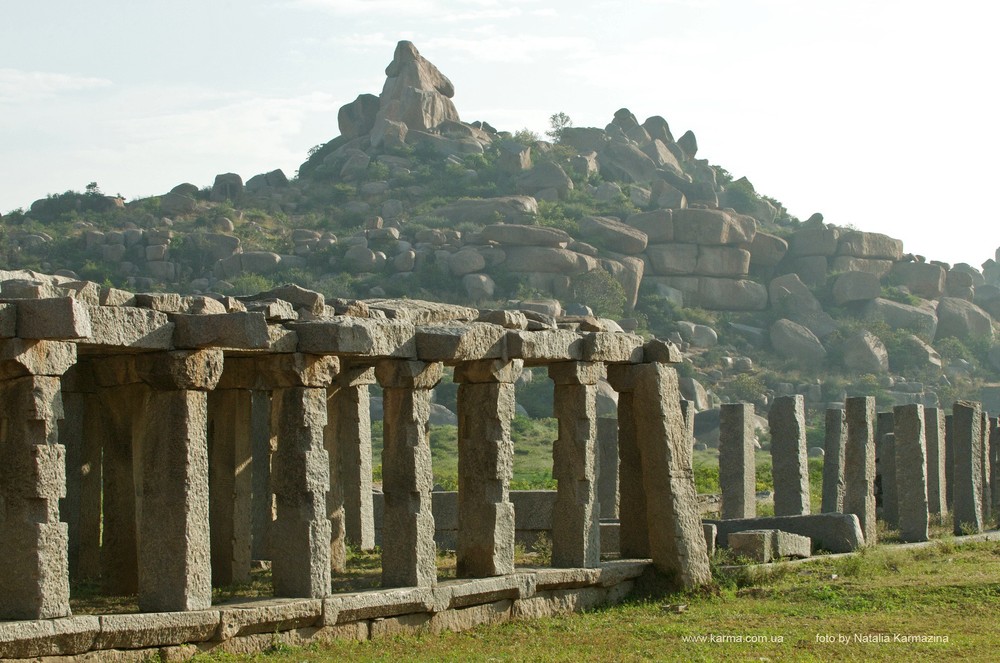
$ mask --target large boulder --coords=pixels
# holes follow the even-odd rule
[[[742,277],[747,275],[751,258],[750,252],[744,249],[732,246],[700,246],[699,250],[695,273],[707,276],[734,277]]]
[[[665,143],[658,139],[654,139],[643,147],[642,150],[653,162],[658,168],[665,168],[679,175],[684,172],[678,160]]]
[[[460,120],[458,113],[450,98],[454,96],[454,85],[434,65],[421,56],[414,45],[408,41],[399,41],[392,61],[385,70],[387,77],[379,99],[380,106],[376,121],[382,119],[405,123],[409,129],[427,130],[435,127],[445,120]]]
[[[805,284],[801,280],[797,274],[786,274],[771,281],[768,287],[771,307],[781,315],[793,321],[806,327],[820,338],[824,338],[834,331],[837,327],[836,323],[829,314],[823,311],[822,306]]]
[[[564,231],[559,229],[539,226],[530,226],[514,224],[492,224],[483,228],[479,233],[481,240],[497,242],[504,245],[519,246],[543,246],[564,248],[572,241],[572,237]]]
[[[506,196],[484,199],[467,198],[458,200],[433,210],[432,215],[444,217],[454,225],[464,221],[476,224],[484,224],[495,223],[498,219],[508,223],[531,223],[538,214],[538,205],[536,200],[529,196]]]
[[[658,275],[693,274],[698,264],[699,248],[697,244],[689,244],[671,243],[669,244],[657,244],[648,246],[645,253],[649,261],[652,273]]]
[[[752,280],[691,276],[664,276],[648,280],[657,288],[664,286],[682,292],[684,305],[702,307],[710,310],[735,311],[766,310],[768,297],[766,287]]]
[[[597,269],[600,265],[598,261],[591,257],[565,249],[533,246],[513,246],[506,250],[506,259],[502,267],[512,272],[525,272],[554,273],[572,276]]]
[[[878,277],[871,273],[865,272],[848,272],[839,275],[834,282],[832,292],[835,303],[839,306],[857,302],[870,301],[880,296],[881,290],[881,284]]]
[[[903,254],[903,242],[883,234],[857,231],[847,231],[840,235],[837,254],[862,258],[900,260]]]
[[[839,229],[819,223],[801,229],[790,236],[788,255],[792,257],[809,256],[832,256],[837,253],[839,242]]]
[[[935,310],[923,307],[912,306],[881,298],[875,298],[864,307],[863,314],[866,318],[876,320],[884,320],[892,329],[906,329],[926,342],[930,342],[934,340],[938,324],[938,318]]]
[[[516,187],[521,193],[535,194],[546,189],[554,189],[560,199],[565,198],[570,190],[574,188],[572,180],[560,166],[553,162],[543,161],[517,179]]]
[[[835,256],[829,264],[830,269],[835,273],[858,272],[866,272],[874,275],[880,279],[889,274],[895,262],[887,259],[858,258],[851,256]]]
[[[588,216],[581,220],[579,226],[582,234],[599,246],[610,251],[631,255],[641,253],[647,247],[647,235],[636,228],[609,217]]]
[[[772,347],[776,353],[783,357],[790,359],[804,366],[811,367],[816,367],[822,364],[826,357],[826,351],[819,339],[807,328],[787,319],[780,319],[770,326],[770,339]]]
[[[900,262],[893,266],[890,273],[890,278],[894,283],[906,287],[910,293],[928,299],[935,299],[945,292],[946,276],[945,270],[941,265],[929,263],[913,262]]]
[[[942,297],[938,303],[937,308],[938,323],[936,338],[939,339],[951,336],[963,340],[982,338],[993,339],[994,335],[992,319],[989,314],[971,302],[961,299],[949,297]]]
[[[216,175],[210,195],[210,200],[214,202],[222,202],[228,200],[234,201],[239,200],[244,191],[244,184],[241,176],[235,173],[226,173]]]
[[[638,293],[646,265],[642,259],[632,256],[616,255],[614,259],[603,260],[601,264],[622,286],[626,299],[626,306],[628,310],[633,309],[637,303]]]
[[[866,330],[859,330],[844,339],[842,347],[843,365],[849,371],[860,374],[869,373],[878,374],[887,372],[889,367],[888,360],[888,353],[883,343],[877,336]]]
[[[599,153],[598,159],[602,176],[609,180],[615,180],[633,183],[652,182],[657,176],[657,166],[652,159],[636,146],[630,143],[608,142]]]
[[[338,113],[338,124],[341,136],[351,139],[367,135],[372,131],[380,105],[379,97],[371,94],[361,94],[353,101],[341,107]]]
[[[755,272],[773,269],[781,262],[788,250],[788,243],[782,238],[766,233],[758,231],[755,235],[749,249],[751,256],[750,269]]]
[[[732,244],[751,244],[757,232],[756,221],[752,217],[732,214],[721,210],[699,209],[678,209],[672,211],[672,217],[675,241],[686,243],[719,245]]]
[[[646,212],[642,212],[634,214],[625,219],[625,223],[645,233],[649,243],[669,242],[673,240],[673,232],[672,211],[668,209],[663,209]]]
[[[581,153],[594,152],[600,152],[607,143],[609,139],[605,131],[599,128],[589,127],[565,127],[560,131],[559,140],[560,144],[574,148]]]

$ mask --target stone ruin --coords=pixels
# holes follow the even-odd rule
[[[560,323],[522,311],[489,311],[418,301],[325,301],[322,295],[290,285],[249,298],[139,294],[56,277],[10,272],[0,275],[0,389],[8,406],[0,416],[0,556],[0,620],[0,647],[0,658],[82,654],[94,650],[128,650],[140,657],[165,647],[178,656],[209,648],[245,652],[268,646],[276,630],[301,641],[331,637],[365,638],[415,628],[438,630],[586,606],[623,597],[650,564],[688,588],[711,580],[692,476],[690,438],[680,406],[673,346],[627,333],[582,330],[580,320]],[[513,384],[523,366],[544,367],[553,381],[559,432],[553,455],[558,488],[551,501],[552,568],[518,569],[514,566],[515,510],[511,500]],[[459,473],[456,552],[459,581],[437,582],[427,426],[431,392],[447,363],[458,381]],[[383,388],[382,590],[332,595],[330,575],[344,572],[347,542],[370,548],[373,532],[368,387],[377,382]],[[602,562],[595,384],[604,373],[618,391],[621,502],[620,561]],[[140,614],[70,615],[70,578],[97,580],[112,595],[137,594]],[[212,587],[247,580],[254,560],[270,560],[274,595],[288,600],[212,604]]]

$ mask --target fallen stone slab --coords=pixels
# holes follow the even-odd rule
[[[717,525],[717,544],[721,547],[728,547],[728,537],[730,533],[759,529],[775,529],[811,538],[814,550],[824,550],[834,553],[851,552],[864,545],[864,539],[857,516],[853,514],[821,513],[821,514],[724,520],[707,520],[702,522]]]
[[[758,563],[765,563],[784,558],[805,558],[811,556],[811,540],[807,537],[779,530],[762,529],[733,532],[728,536],[728,544],[731,551],[736,555],[747,558]]]
[[[204,611],[125,614],[100,615],[100,631],[92,648],[101,650],[112,649],[140,649],[206,641],[212,638],[219,626],[220,614],[217,610]]]

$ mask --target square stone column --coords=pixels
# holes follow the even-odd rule
[[[598,417],[598,424],[597,428],[600,464],[598,487],[598,498],[601,508],[600,518],[605,519],[616,519],[619,515],[619,470],[618,429],[619,423],[616,417],[603,417]]]
[[[768,421],[771,434],[771,448],[774,494],[775,516],[798,515],[810,515],[810,496],[804,410],[804,399],[802,395],[777,397],[772,404],[768,416]]]
[[[458,385],[458,518],[457,573],[458,577],[488,577],[514,573],[515,522],[513,505],[509,499],[509,486],[513,473],[513,443],[511,439],[511,422],[515,413],[514,383],[523,368],[523,361],[486,360],[459,364],[454,371],[454,380]]]
[[[756,517],[756,482],[754,449],[754,405],[746,403],[728,403],[721,405],[720,416],[719,475],[722,502],[721,511],[721,519],[750,518]]]
[[[330,457],[331,488],[327,500],[327,511],[331,524],[331,563],[334,572],[343,572],[346,564],[346,544],[354,545],[363,550],[371,550],[375,547],[372,487],[372,453],[369,385],[375,382],[374,368],[365,366],[342,365],[340,373],[328,389],[328,411],[329,423],[326,429],[325,445]]]
[[[945,426],[943,412],[937,408],[925,408],[924,412],[926,449],[927,455],[927,476],[928,510],[930,514],[944,517],[948,512],[948,506],[946,496],[946,486],[948,482],[945,465]]]
[[[327,390],[339,371],[339,359],[335,357],[294,353],[258,361],[257,368],[272,387],[271,410],[272,449],[271,488],[274,495],[275,519],[271,527],[272,576],[275,596],[319,598],[329,595],[331,586],[331,526],[327,511],[327,494],[330,488],[329,458],[324,439],[328,418]]]
[[[844,513],[845,478],[845,458],[847,442],[847,417],[844,409],[838,408],[826,409],[825,426],[823,475],[821,513]]]
[[[223,356],[220,350],[199,350],[138,355],[135,360],[136,373],[149,386],[142,417],[136,423],[141,453],[142,496],[139,517],[139,608],[145,612],[187,611],[207,609],[211,604],[211,547],[210,543],[207,391],[214,388],[222,374]]]
[[[989,442],[991,499],[993,518],[996,519],[1000,511],[1000,419],[994,417],[990,417]],[[996,520],[991,521],[995,524]]]
[[[274,517],[273,495],[270,486],[271,458],[271,392],[261,389],[252,389],[251,394],[251,431],[252,481],[251,510],[252,560],[271,560],[270,547],[270,532]]]
[[[892,412],[881,412],[876,415],[876,454],[877,482],[880,488],[881,502],[881,517],[891,529],[898,527],[898,496],[895,461],[895,437],[890,437],[894,431],[894,416]]]
[[[431,391],[443,376],[442,363],[398,360],[381,360],[375,367],[377,379],[383,389],[383,482],[384,504],[382,548],[382,586],[387,587],[409,586],[428,587],[436,584],[437,576],[431,491],[433,480],[428,432]]]
[[[982,410],[979,402],[960,401],[953,404],[953,423],[954,468],[953,505],[954,532],[957,535],[983,532],[983,526],[981,500],[982,496]]]
[[[601,376],[602,364],[588,362],[562,362],[549,365],[548,373],[554,384],[554,414],[558,421],[559,435],[553,446],[553,476],[557,481],[557,493],[553,511],[552,546],[552,563],[554,567],[597,567],[600,563],[600,507],[597,496],[597,487],[599,468],[599,451],[596,432],[596,403],[597,383]]]
[[[252,395],[250,389],[217,389],[208,394],[208,436],[212,579],[212,585],[218,587],[248,581],[250,576],[252,540]]]
[[[989,437],[990,425],[988,413],[983,411],[981,417],[981,453],[980,451],[982,465],[981,472],[982,481],[981,490],[981,507],[983,524],[985,529],[992,518],[992,490],[990,481],[992,472],[991,473],[989,442]]]
[[[66,495],[66,448],[58,442],[59,420],[63,418],[60,377],[76,360],[76,346],[68,343],[11,339],[0,342],[0,464],[0,619],[50,619],[69,615],[68,525],[60,521],[59,500]]]
[[[643,484],[643,468],[636,423],[638,415],[635,409],[635,390],[636,370],[631,366],[608,365],[607,370],[609,382],[618,393],[618,430],[617,435],[619,467],[619,551],[622,558],[646,558],[650,556],[646,493]]]
[[[619,393],[620,448],[622,452],[622,536],[626,534],[624,518],[630,506],[626,501],[626,449],[637,448],[641,469],[641,484],[644,497],[648,551],[658,570],[675,577],[682,588],[691,588],[708,583],[711,579],[706,545],[694,486],[691,447],[681,410],[676,371],[664,363],[633,365],[613,365],[608,367],[608,380]],[[639,530],[637,526],[631,536],[638,538]],[[623,545],[622,556],[626,556]]]
[[[844,513],[853,513],[858,517],[864,536],[866,545],[875,545],[877,538],[876,515],[876,504],[874,486],[876,471],[876,452],[874,439],[875,401],[874,397],[854,397],[846,399],[845,408],[848,435],[845,456],[844,472],[845,478]]]
[[[946,485],[946,499],[949,509],[954,510],[954,494],[953,490],[955,477],[954,436],[954,414],[949,414],[945,416],[945,463]]]
[[[894,408],[895,463],[898,491],[897,496],[898,525],[901,539],[906,542],[928,541],[929,515],[927,501],[927,473],[924,412],[921,404],[901,405]]]

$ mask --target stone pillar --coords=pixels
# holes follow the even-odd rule
[[[721,512],[721,519],[750,518],[756,517],[756,481],[754,449],[754,405],[746,403],[729,403],[721,405],[720,417],[719,474],[722,501]]]
[[[139,608],[145,612],[200,610],[211,607],[211,563],[207,426],[207,391],[214,388],[222,374],[223,356],[219,349],[146,354],[135,357],[137,375],[149,386],[142,415],[135,425],[141,451],[141,509],[139,513]]]
[[[898,496],[895,467],[895,454],[894,439],[886,436],[893,433],[894,417],[892,412],[877,413],[875,434],[876,446],[877,480],[880,488],[881,502],[881,518],[892,528],[898,527]]]
[[[845,458],[847,442],[847,420],[845,410],[840,408],[831,408],[826,410],[825,425],[824,454],[821,513],[844,513],[845,478]]]
[[[635,446],[641,459],[641,481],[645,496],[647,539],[649,555],[659,571],[674,576],[683,588],[690,588],[708,583],[711,579],[706,545],[694,488],[691,446],[681,411],[676,371],[663,363],[633,365],[613,365],[608,367],[608,379],[619,393],[620,446],[622,450],[622,536],[626,534],[624,518],[630,506],[626,501],[626,449]],[[637,528],[630,535],[636,538]]]
[[[0,342],[0,460],[0,613],[0,619],[50,619],[69,615],[68,526],[60,521],[59,500],[66,495],[66,448],[58,442],[58,426],[63,414],[59,377],[76,361],[76,346],[68,343],[8,339]]]
[[[802,395],[776,397],[769,412],[768,419],[771,436],[771,447],[774,495],[775,516],[796,515],[810,515],[810,496],[804,412],[804,399]]]
[[[327,494],[330,488],[329,457],[324,445],[324,430],[327,424],[327,389],[339,371],[339,360],[335,357],[295,353],[270,358],[261,363],[272,386],[272,461],[271,488],[274,495],[275,513],[271,538],[272,576],[276,596],[319,598],[329,595],[331,584],[331,527],[327,512]]]
[[[596,386],[602,370],[601,364],[586,362],[561,362],[549,365],[548,373],[554,384],[554,414],[558,421],[559,435],[553,446],[553,476],[557,481],[557,494],[553,509],[553,542],[552,565],[556,567],[597,567],[600,563],[600,506],[597,499],[597,485],[600,459],[596,431]]]
[[[953,431],[954,463],[953,508],[954,530],[955,535],[981,532],[983,528],[981,502],[982,492],[982,441],[982,412],[980,402],[960,401],[953,405]]]
[[[511,422],[515,413],[514,383],[523,368],[523,361],[486,360],[459,364],[454,371],[454,380],[458,385],[458,517],[457,576],[462,577],[488,577],[514,573],[514,553],[515,531],[514,508],[509,498],[509,486],[513,473],[513,443],[511,439]]]
[[[346,544],[351,544],[362,550],[371,550],[374,546],[374,523],[372,493],[372,456],[369,387],[375,380],[374,369],[366,366],[343,365],[339,374],[328,390],[328,407],[329,423],[326,429],[325,443],[330,459],[331,488],[327,500],[327,511],[332,530],[331,549],[331,563],[334,572],[343,572],[346,562]]]
[[[992,511],[995,519],[1000,512],[1000,419],[996,418],[990,418],[989,444],[991,485],[991,493]]]
[[[927,477],[928,509],[929,513],[943,517],[948,513],[946,494],[947,477],[945,467],[945,457],[944,444],[945,438],[944,419],[942,411],[937,408],[925,408],[924,412],[926,449],[927,457]]]
[[[62,379],[62,397],[65,417],[59,427],[59,439],[66,449],[67,483],[67,494],[60,504],[60,512],[69,529],[69,567],[71,579],[98,579],[100,575],[101,501],[102,464],[101,455],[102,438],[99,413],[100,405],[97,399],[92,369],[89,363],[78,363],[69,369]]]
[[[637,435],[636,421],[639,415],[635,409],[635,369],[631,366],[610,365],[607,369],[609,383],[618,393],[618,431],[617,435],[619,466],[619,550],[622,558],[649,558],[649,535],[647,511],[647,499],[643,484],[643,468]]]
[[[855,397],[846,399],[845,408],[847,423],[847,440],[844,465],[845,486],[844,499],[844,513],[853,513],[858,517],[865,539],[866,545],[875,545],[877,539],[876,510],[874,487],[876,465],[874,436],[875,402],[874,397]]]
[[[945,463],[946,485],[946,499],[949,509],[954,510],[954,496],[953,489],[955,478],[954,435],[954,426],[953,414],[945,415]]]
[[[270,531],[274,518],[273,495],[270,488],[271,446],[270,418],[271,414],[271,399],[270,392],[260,389],[253,389],[251,393],[251,417],[252,495],[251,500],[252,558],[256,560],[270,560]]]
[[[209,488],[210,504],[212,581],[213,586],[222,586],[249,581],[252,552],[252,397],[250,389],[217,389],[208,395],[208,445],[210,476]]]
[[[383,447],[383,482],[384,504],[382,548],[382,587],[408,586],[424,587],[436,585],[436,554],[431,495],[433,483],[429,439],[427,434],[431,392],[442,376],[442,364],[397,360],[382,360],[376,366],[376,376],[383,389],[384,442]]]
[[[992,514],[992,492],[990,480],[991,476],[991,471],[989,445],[989,437],[990,425],[988,413],[983,411],[981,417],[981,448],[980,452],[982,465],[981,470],[982,481],[980,502],[984,527],[991,520]]]
[[[897,497],[897,508],[901,540],[905,542],[927,541],[928,537],[929,514],[927,500],[927,473],[924,406],[917,404],[894,407],[895,464],[898,488]]]
[[[613,417],[598,417],[597,429],[600,463],[598,490],[598,498],[601,508],[600,518],[605,519],[617,519],[619,514],[619,463],[618,440],[618,419]]]
[[[683,420],[685,433],[692,448],[696,441],[695,434],[695,418],[696,412],[694,402],[686,399],[680,399],[679,403]]]

